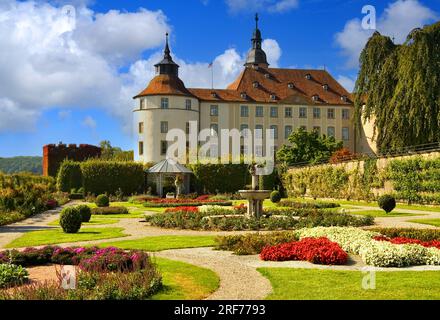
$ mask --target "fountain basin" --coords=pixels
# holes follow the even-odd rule
[[[262,200],[269,198],[272,191],[268,190],[239,190],[239,193],[242,198],[249,200],[249,199]]]

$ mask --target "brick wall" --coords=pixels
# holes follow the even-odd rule
[[[77,161],[84,161],[91,158],[95,158],[101,156],[101,148],[91,145],[85,144],[81,144],[78,146],[75,144],[60,144],[56,145],[54,144],[50,144],[43,147],[43,175],[56,177],[59,168],[62,162],[66,159]]]

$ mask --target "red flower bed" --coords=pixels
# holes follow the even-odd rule
[[[165,204],[170,204],[189,203],[210,203],[219,202],[218,200],[204,199],[167,199],[163,198],[165,199],[153,199],[148,202],[160,204],[162,203]]]
[[[165,213],[180,212],[178,211],[192,212],[196,213],[200,211],[199,210],[198,207],[176,207],[174,208],[170,208],[165,210]]]
[[[326,238],[305,238],[299,241],[286,243],[274,246],[266,246],[260,254],[260,259],[267,261],[273,261],[304,260],[315,264],[334,265],[341,265],[346,264],[348,256],[346,252],[336,243],[331,241]]]
[[[426,247],[434,247],[438,249],[440,249],[440,240],[424,241],[416,239],[402,237],[388,238],[384,236],[378,236],[373,238],[378,241],[386,241],[390,242],[394,244],[417,244]]]

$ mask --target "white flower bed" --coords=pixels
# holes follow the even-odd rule
[[[232,211],[232,209],[227,208],[223,206],[215,205],[203,205],[198,207],[198,211],[202,213],[207,213],[217,211],[223,211],[226,209],[230,209],[228,210]]]
[[[385,241],[377,241],[372,238],[379,235],[379,233],[364,230],[352,227],[318,227],[316,228],[306,228],[296,231],[300,238],[311,237],[326,237],[330,240],[336,242],[347,252],[359,255],[366,264],[379,267],[402,267],[416,265],[440,265],[440,250],[436,248],[426,248],[417,244],[395,244]]]

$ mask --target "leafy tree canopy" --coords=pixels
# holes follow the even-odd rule
[[[283,145],[277,153],[277,160],[292,165],[299,163],[306,163],[314,164],[319,162],[328,160],[334,152],[342,148],[343,144],[341,141],[337,142],[334,137],[328,137],[324,135],[319,135],[316,131],[310,132],[305,131],[302,127],[296,131],[292,132],[288,139],[291,145]]]
[[[111,141],[106,140],[100,142],[101,152],[101,159],[104,160],[125,161],[133,161],[134,159],[134,155],[133,151],[123,151],[121,148],[117,147],[113,147],[110,142]]]
[[[405,43],[401,45],[395,45],[391,39],[376,32],[372,36],[367,43],[360,56],[360,69],[355,87],[355,99],[356,121],[357,128],[361,129],[361,121],[372,119],[375,123],[375,135],[378,151],[393,150],[412,145],[416,145],[440,141],[440,22],[421,28],[414,29],[408,36]]]
[[[42,157],[25,156],[25,157],[0,158],[0,172],[2,171],[9,174],[23,172],[28,172],[36,174],[42,174]]]

